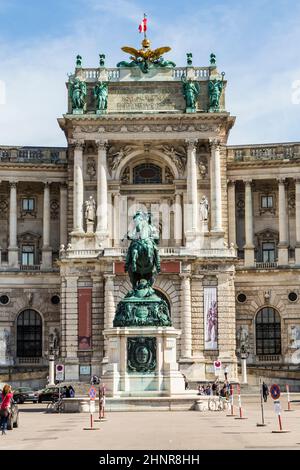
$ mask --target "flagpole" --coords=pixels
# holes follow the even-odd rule
[[[147,39],[146,35],[146,31],[144,28],[144,39]],[[147,15],[144,13],[144,20],[145,20]],[[145,22],[144,25],[145,27]]]

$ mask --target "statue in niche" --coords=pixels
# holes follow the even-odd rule
[[[205,222],[209,221],[208,220],[209,205],[207,197],[204,195],[203,194],[200,204],[200,208],[201,220]]]
[[[108,84],[105,82],[101,82],[100,80],[94,88],[94,97],[96,98],[97,102],[97,110],[98,112],[102,111],[102,112],[106,110],[107,108],[108,87]]]
[[[51,328],[49,335],[49,351],[53,353],[54,351],[58,352],[59,348],[59,332],[58,328]]]
[[[88,201],[85,202],[86,209],[85,210],[85,216],[87,227],[87,231],[88,233],[92,233],[94,228],[94,224],[96,215],[96,205],[95,201],[92,196],[90,196]]]

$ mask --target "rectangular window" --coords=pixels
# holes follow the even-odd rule
[[[264,208],[273,208],[273,196],[266,195],[261,197],[261,207]]]
[[[22,200],[22,210],[28,212],[30,212],[34,210],[35,202],[36,201],[32,198],[25,198],[23,199]]]
[[[262,261],[267,263],[268,262],[270,263],[275,262],[275,244],[273,243],[263,243],[262,246]]]
[[[34,265],[34,246],[28,245],[23,245],[22,248],[22,265],[26,265],[30,266]]]

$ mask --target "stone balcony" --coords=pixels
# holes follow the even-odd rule
[[[267,161],[278,160],[287,161],[300,159],[300,142],[294,143],[287,143],[259,145],[237,146],[227,146],[228,157],[228,161],[234,163],[238,162]]]
[[[65,164],[67,161],[67,149],[62,147],[24,147],[0,146],[0,163],[27,163],[38,164]]]

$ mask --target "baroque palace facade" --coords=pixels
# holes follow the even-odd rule
[[[156,279],[155,290],[169,303],[173,325],[182,331],[176,349],[180,370],[191,380],[209,380],[214,376],[213,361],[219,359],[229,367],[229,377],[236,379],[241,350],[248,355],[247,363],[255,367],[263,365],[297,368],[297,350],[300,345],[299,284],[300,276],[300,143],[240,146],[227,146],[227,139],[235,120],[225,108],[226,80],[218,71],[212,54],[210,67],[193,67],[190,56],[186,67],[152,65],[146,72],[139,65],[105,68],[103,55],[98,69],[84,68],[78,55],[76,68],[67,85],[69,91],[68,111],[58,122],[67,139],[67,148],[1,146],[0,151],[0,370],[2,378],[35,380],[47,376],[49,354],[55,354],[56,361],[65,364],[65,380],[86,380],[93,374],[102,374],[107,364],[107,341],[102,331],[112,326],[116,305],[131,287],[124,270],[124,262],[133,215],[139,209],[151,213],[152,222],[160,231],[161,274]]]

